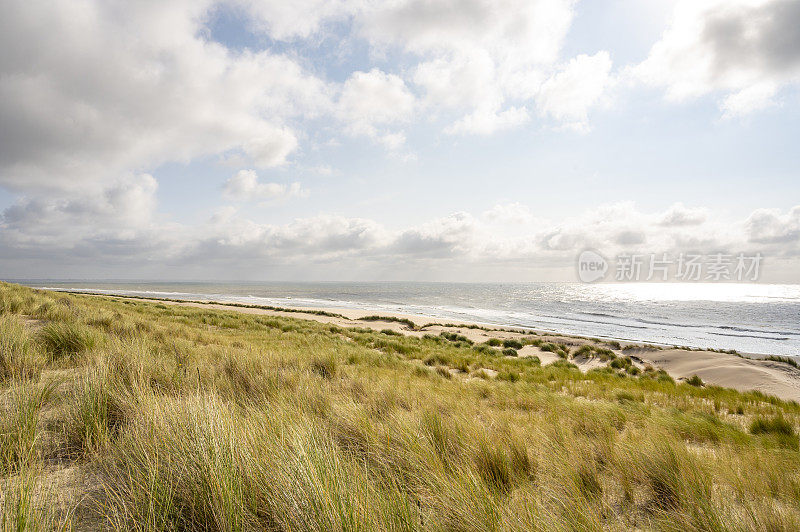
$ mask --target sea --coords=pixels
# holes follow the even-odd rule
[[[143,282],[15,280],[25,285],[53,290],[188,300],[200,300],[286,307],[310,307],[322,309],[358,309],[377,313],[386,312],[433,317],[442,320],[462,320],[490,325],[519,327],[593,337],[699,348],[730,349],[757,355],[800,356],[800,285],[776,284],[690,283],[619,283],[597,284],[569,283],[459,283],[389,282]]]

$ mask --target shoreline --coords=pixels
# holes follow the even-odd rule
[[[662,340],[628,338],[623,336],[589,332],[571,332],[555,328],[542,328],[524,325],[514,325],[470,319],[443,317],[429,314],[387,310],[378,306],[362,308],[331,306],[265,304],[221,301],[212,298],[186,299],[155,295],[150,296],[146,295],[122,294],[106,289],[41,287],[29,286],[34,289],[65,293],[181,303],[193,303],[207,305],[213,304],[239,308],[257,308],[295,313],[323,314],[327,313],[341,315],[353,320],[363,316],[376,315],[387,316],[438,323],[458,324],[464,326],[475,326],[495,330],[511,330],[541,334],[616,342],[639,345],[643,344],[692,351],[707,351],[734,354],[756,359],[761,359],[771,356],[777,356],[794,359],[800,362],[800,355],[755,352],[728,347],[709,347],[700,345],[680,344]]]
[[[685,348],[663,344],[635,342],[566,334],[519,327],[505,327],[458,320],[443,320],[428,316],[386,312],[377,313],[358,309],[314,308],[306,307],[288,308],[218,302],[210,300],[189,301],[164,298],[94,293],[81,291],[53,290],[59,292],[95,297],[130,299],[139,301],[254,314],[270,315],[328,323],[343,327],[364,327],[379,331],[388,329],[400,334],[421,337],[426,334],[457,333],[478,345],[492,338],[503,339],[520,339],[534,335],[543,341],[563,343],[576,347],[586,344],[599,343],[621,357],[629,356],[640,369],[649,366],[665,371],[676,380],[684,381],[698,375],[705,384],[732,388],[742,391],[757,391],[786,400],[800,401],[800,369],[784,362],[763,358],[769,355],[748,354]],[[519,350],[519,357],[537,356],[545,366],[557,360],[557,356],[529,345]],[[595,357],[569,359],[583,372],[604,366]]]

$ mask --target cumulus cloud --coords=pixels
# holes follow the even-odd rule
[[[297,139],[293,133],[286,129],[276,129],[267,135],[250,139],[243,146],[244,151],[258,167],[271,167],[280,165],[286,162],[287,156],[296,149],[298,143]]]
[[[307,38],[318,32],[323,24],[328,21],[344,19],[362,8],[363,2],[342,0],[294,0],[290,2],[278,0],[236,0],[231,3],[243,9],[253,17],[252,23],[253,29],[270,35],[273,39],[286,41],[303,38]]]
[[[373,253],[387,245],[391,238],[388,231],[379,224],[371,220],[330,215],[296,219],[283,225],[258,224],[239,216],[235,209],[226,209],[215,214],[203,230],[203,236],[193,241],[186,247],[185,256],[188,260],[213,256],[226,258],[223,262],[245,258],[270,263],[277,261],[290,264],[296,261],[326,262],[341,257]]]
[[[646,237],[644,233],[640,231],[630,230],[619,232],[614,238],[614,242],[622,246],[637,246],[646,242]]]
[[[223,187],[224,193],[227,198],[235,200],[265,200],[295,197],[304,197],[308,195],[308,191],[302,187],[300,183],[295,182],[288,185],[280,183],[261,183],[255,170],[241,170],[226,181]]]
[[[451,108],[467,108],[480,106],[490,99],[494,105],[499,98],[494,83],[496,74],[494,61],[486,50],[472,50],[470,54],[454,54],[448,57],[439,57],[419,63],[414,69],[413,80],[416,85],[423,89],[428,104],[434,106],[445,106]]]
[[[800,243],[800,206],[795,206],[785,214],[778,209],[759,209],[755,211],[747,218],[745,224],[750,242],[770,244],[770,243],[781,244]]]
[[[572,21],[574,0],[510,0],[500,3],[487,0],[402,0],[390,3],[355,0],[281,2],[245,0],[214,0],[124,3],[89,0],[80,3],[52,2],[41,4],[12,0],[6,3],[0,26],[0,123],[0,186],[28,192],[38,189],[73,189],[91,184],[96,188],[132,171],[152,170],[162,163],[218,156],[242,166],[265,168],[286,164],[299,149],[307,121],[323,117],[341,120],[350,134],[364,135],[396,152],[406,144],[405,128],[423,104],[429,117],[439,108],[447,121],[444,131],[456,134],[489,134],[527,123],[534,100],[541,94],[543,112],[558,120],[582,124],[602,85],[598,71],[569,64],[553,78],[564,37]],[[352,32],[347,38],[364,37],[375,55],[388,48],[407,52],[413,59],[407,73],[375,69],[353,72],[341,83],[325,80],[294,53],[229,49],[209,38],[209,23],[221,8],[242,12],[253,29],[280,41],[316,40],[327,24],[350,20]]]
[[[434,113],[443,114],[448,110],[457,117],[444,131],[454,134],[489,134],[526,123],[530,119],[527,107],[541,95],[548,100],[543,106],[557,121],[566,118],[571,124],[584,122],[585,110],[595,103],[603,89],[610,64],[607,52],[592,57],[595,63],[581,58],[577,65],[567,64],[568,75],[551,82],[551,87],[542,93],[542,85],[556,70],[562,43],[573,19],[573,0],[510,0],[502,3],[485,0],[402,0],[397,2],[376,4],[364,10],[358,20],[363,35],[377,48],[395,46],[422,59],[412,72],[413,83],[422,91],[422,100]]]
[[[472,134],[489,135],[499,131],[516,127],[528,121],[529,117],[527,110],[523,107],[510,107],[500,112],[495,108],[481,106],[473,112],[464,116],[445,129],[446,133],[454,134],[467,133]]]
[[[159,231],[156,216],[156,193],[158,184],[154,178],[146,173],[125,178],[102,190],[92,194],[60,195],[56,197],[42,197],[22,198],[4,210],[0,215],[0,239],[7,245],[25,247],[31,246],[57,249],[93,243],[99,247],[111,242],[132,242],[151,238]],[[161,230],[170,228],[170,224],[164,223]],[[162,242],[162,238],[154,237],[153,242]]]
[[[419,257],[451,257],[466,253],[473,247],[476,228],[475,220],[469,213],[457,212],[449,216],[430,221],[417,227],[411,228],[403,231],[396,237],[391,246],[394,253]]]
[[[707,219],[708,215],[707,209],[686,207],[683,203],[678,202],[667,209],[659,221],[660,225],[667,226],[690,226],[702,224]]]
[[[587,248],[597,249],[610,258],[620,253],[762,253],[767,257],[800,258],[800,205],[786,212],[761,209],[738,221],[725,220],[705,209],[703,221],[698,215],[685,224],[686,216],[673,217],[671,213],[690,210],[678,205],[662,212],[644,212],[629,202],[606,205],[555,221],[534,218],[528,206],[517,203],[496,205],[478,216],[462,211],[411,226],[391,229],[374,220],[334,215],[321,215],[295,219],[282,224],[260,223],[243,216],[234,206],[215,210],[206,223],[196,227],[164,223],[155,210],[155,184],[150,176],[133,176],[92,197],[51,200],[21,201],[5,210],[0,217],[0,266],[7,266],[21,257],[51,261],[58,256],[78,265],[80,261],[112,263],[126,259],[132,264],[159,265],[163,268],[190,267],[199,275],[233,271],[245,263],[252,273],[277,266],[288,268],[284,272],[300,271],[314,264],[323,265],[328,275],[346,275],[356,266],[367,275],[391,271],[394,278],[425,277],[420,267],[443,269],[454,266],[482,269],[514,264],[516,268],[571,268],[577,253]],[[128,212],[118,212],[121,204],[128,205]],[[664,224],[671,216],[681,223]]]
[[[533,222],[535,219],[529,207],[518,202],[510,202],[508,203],[499,203],[484,212],[481,217],[488,222],[496,224],[527,225]]]
[[[712,93],[720,93],[724,95],[720,105],[725,117],[739,116],[771,105],[780,88],[800,83],[800,32],[796,31],[800,23],[800,4],[792,0],[682,0],[676,5],[671,23],[661,38],[652,48],[647,59],[633,69],[634,75],[648,84],[665,88],[668,99],[679,101]]]
[[[399,43],[412,52],[425,52],[433,50],[463,50],[471,46],[479,46],[499,56],[507,52],[512,56],[507,59],[515,64],[535,64],[548,63],[555,60],[572,19],[572,0],[510,0],[506,2],[495,2],[488,0],[402,0],[395,2],[378,4],[366,12],[362,22],[362,32],[374,42]]]
[[[404,143],[405,138],[402,132],[392,131],[387,128],[409,120],[414,109],[415,99],[401,78],[393,74],[386,73],[376,68],[368,72],[356,71],[345,81],[338,103],[340,117],[349,124],[349,129],[353,134],[366,135],[384,144],[391,149],[397,149]]]
[[[88,182],[108,181],[134,168],[152,167],[165,161],[188,161],[196,157],[240,151],[260,167],[282,164],[298,143],[287,123],[294,115],[312,116],[327,105],[330,87],[298,64],[293,58],[269,52],[234,52],[217,43],[203,39],[201,30],[214,4],[210,0],[195,2],[138,2],[134,4],[89,0],[80,3],[52,2],[41,4],[12,0],[5,4],[0,30],[0,46],[4,51],[0,64],[0,184],[21,190],[36,187],[72,188]]]
[[[745,115],[776,105],[776,103],[773,98],[777,92],[778,88],[776,84],[772,82],[765,82],[749,86],[737,92],[727,95],[719,104],[720,108],[723,112],[723,118],[729,119]]]
[[[609,82],[609,74],[612,64],[609,52],[602,51],[592,56],[582,54],[570,60],[564,68],[544,82],[537,97],[537,105],[541,113],[555,119],[565,126],[585,132],[588,128],[588,113],[590,108],[597,104],[604,93]]]

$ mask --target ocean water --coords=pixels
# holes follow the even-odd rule
[[[733,349],[746,353],[800,356],[800,285],[733,284],[729,283],[630,283],[598,284],[562,283],[383,283],[323,282],[305,283],[275,282],[243,283],[91,282],[21,281],[30,286],[60,290],[78,290],[100,293],[193,300],[207,300],[289,307],[343,308],[422,315],[496,325],[525,327],[595,337],[706,348]]]

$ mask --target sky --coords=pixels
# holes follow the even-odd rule
[[[293,0],[60,1],[0,0],[0,264],[0,278],[16,279],[575,281],[577,255],[588,248],[610,258],[623,254],[763,254],[762,281],[800,283],[800,8],[798,0]]]

